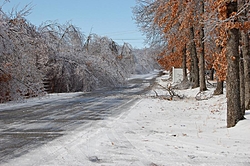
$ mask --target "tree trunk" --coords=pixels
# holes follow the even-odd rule
[[[242,63],[240,64],[244,66],[243,72],[241,69],[241,73],[244,73],[244,77],[240,80],[244,81],[241,85],[242,87],[244,86],[244,88],[245,92],[244,93],[242,89],[242,100],[245,102],[243,107],[243,102],[242,105],[243,109],[245,107],[246,108],[241,111],[243,111],[243,115],[245,114],[245,110],[246,109],[250,109],[250,59],[249,44],[249,40],[248,31],[244,30],[241,30],[242,50],[241,48],[242,54],[242,58],[241,56],[242,61],[239,61]],[[247,21],[248,21],[247,14],[248,10],[249,12],[249,7],[243,11],[240,15],[242,22],[243,23]],[[239,0],[239,8],[240,8],[245,5],[246,1],[247,0]],[[245,84],[243,86],[243,83]],[[244,99],[243,97],[244,95]]]
[[[183,49],[183,60],[182,64],[183,72],[183,82],[184,82],[188,81],[187,74],[187,67],[186,63],[187,59],[186,61],[187,58],[186,55],[187,57],[186,52],[186,44],[185,47]]]
[[[243,34],[242,35],[242,40],[243,44],[242,51],[243,55],[244,69],[244,73],[245,89],[245,109],[249,110],[250,108],[250,59],[249,42],[249,37],[247,32],[242,31],[242,33],[245,33]]]
[[[228,30],[228,37],[226,47],[226,54],[228,63],[227,70],[227,128],[234,127],[240,119],[241,115],[240,96],[240,88],[239,67],[239,50],[238,52],[239,46],[239,29],[233,28],[232,28]],[[229,19],[230,15],[234,12],[237,12],[237,1],[230,1],[226,4],[227,6],[227,15]]]
[[[191,60],[191,66],[190,81],[191,81],[193,85],[192,84],[192,88],[196,88],[199,87],[199,69],[197,53],[196,49],[196,45],[194,39],[194,28],[192,27],[188,30],[190,30],[190,47],[189,45]]]
[[[204,1],[202,0],[200,1],[201,5],[200,10],[201,18],[200,21],[201,19],[199,34],[200,32],[200,49],[202,50],[198,51],[199,53],[199,58],[200,56],[199,63],[199,70],[200,91],[206,91],[207,89],[205,79],[205,48],[203,40],[205,35],[204,32],[204,24],[201,22],[203,22],[203,18],[202,17],[203,17],[204,9]]]
[[[201,93],[202,91],[206,91],[207,90],[205,76],[205,59],[204,55],[205,57],[204,53],[205,55],[204,50],[204,44],[202,41],[201,47],[202,51],[198,54],[200,54],[199,63],[200,68],[199,72],[200,78],[200,89]],[[204,35],[204,29],[202,28],[201,32],[200,30],[201,39],[203,39]]]
[[[210,71],[209,76],[209,80],[214,80],[214,68],[211,68]]]
[[[223,87],[224,81],[221,81],[217,80],[217,84],[216,88],[214,92],[214,95],[218,95],[223,94]]]
[[[245,111],[245,88],[244,73],[244,67],[243,56],[242,49],[240,53],[239,67],[240,83],[240,95],[241,109],[242,113],[240,119],[244,119]]]

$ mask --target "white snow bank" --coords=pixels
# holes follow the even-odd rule
[[[29,153],[18,158],[14,159],[3,165],[25,166],[30,165],[59,165],[63,166],[76,165],[124,166],[130,165],[134,166],[153,165],[163,166],[181,165],[185,166],[190,165],[197,165],[210,166],[214,165],[229,166],[250,166],[250,112],[246,111],[246,120],[240,121],[235,128],[226,129],[226,100],[225,95],[215,96],[209,100],[197,101],[194,98],[199,89],[189,89],[178,93],[184,93],[189,97],[182,100],[170,101],[157,99],[145,96],[132,107],[117,117],[111,117],[105,120],[91,123],[87,128],[84,126],[37,149],[33,150]],[[158,79],[159,83],[163,85],[166,83]],[[155,89],[156,91],[164,93],[162,89]]]

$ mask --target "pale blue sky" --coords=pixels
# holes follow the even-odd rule
[[[31,6],[33,6],[32,13],[26,17],[28,21],[37,26],[44,22],[49,20],[58,22],[63,24],[69,21],[74,25],[80,28],[82,32],[86,35],[88,35],[92,28],[92,33],[95,33],[101,36],[107,36],[112,39],[119,44],[123,44],[123,42],[129,43],[134,47],[140,48],[144,47],[143,41],[144,37],[138,28],[133,19],[132,9],[136,4],[136,0],[10,0],[10,3],[6,3],[3,7],[4,12],[9,12],[11,8],[16,7],[20,10],[26,5],[31,3]],[[3,0],[0,0],[1,4],[3,3]]]

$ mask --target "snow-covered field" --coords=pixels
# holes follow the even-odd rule
[[[110,117],[104,120],[91,123],[88,128],[84,126],[38,148],[3,165],[16,165],[20,166],[35,165],[61,165],[65,166],[72,165],[74,166],[79,165],[90,166],[94,165],[107,166],[125,166],[129,165],[134,166],[152,166],[201,165],[206,166],[210,165],[231,166],[250,166],[250,111],[246,111],[246,120],[240,121],[235,128],[226,129],[226,100],[225,95],[216,96],[207,100],[198,101],[194,98],[200,89],[179,90],[178,93],[186,96],[183,100],[175,99],[171,101],[150,97],[155,95],[154,91],[144,96],[132,107],[125,111],[120,115],[116,117]],[[154,90],[159,94],[166,94],[164,90],[157,86]],[[168,83],[159,77],[158,83],[166,87]],[[214,89],[209,89],[208,93],[212,93]]]

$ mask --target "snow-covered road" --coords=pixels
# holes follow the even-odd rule
[[[215,96],[208,100],[196,101],[195,97],[199,89],[191,89],[178,91],[179,94],[185,95],[185,99],[175,99],[171,101],[150,97],[155,95],[155,90],[159,95],[167,93],[158,87],[155,88],[147,94],[141,95],[139,100],[131,107],[117,115],[108,117],[98,121],[93,121],[86,126],[82,126],[35,149],[30,150],[27,154],[17,157],[1,165],[6,166],[13,166],[42,165],[46,166],[63,165],[63,166],[74,165],[93,166],[91,165],[110,166],[125,166],[129,165],[134,166],[164,166],[181,165],[186,166],[191,165],[214,166],[250,166],[250,112],[246,111],[246,120],[240,121],[235,128],[226,129],[226,100],[225,95]],[[158,81],[161,85],[166,86],[166,82],[159,78]],[[213,89],[209,89],[207,93],[211,93]]]
[[[103,120],[108,117],[112,116],[116,116],[130,107],[135,102],[139,95],[146,93],[148,87],[153,83],[157,74],[156,72],[147,79],[138,78],[130,79],[126,86],[112,89],[101,89],[91,93],[54,94],[51,94],[45,97],[32,99],[18,103],[9,103],[0,105],[0,164],[9,160],[10,159],[17,157],[29,152],[29,151],[49,142],[61,136],[66,135],[70,132],[75,130],[79,127],[83,127],[87,128],[90,124],[96,121]]]

